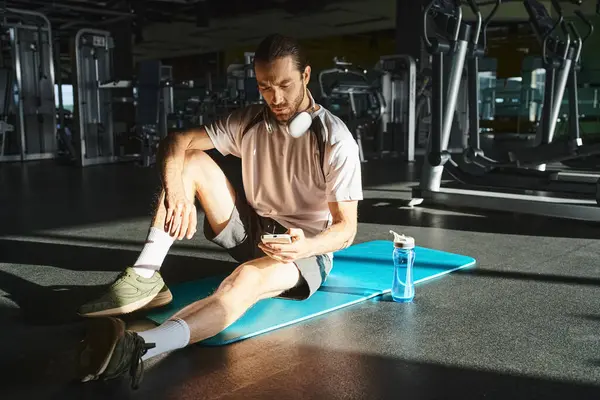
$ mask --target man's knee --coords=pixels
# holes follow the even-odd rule
[[[184,169],[183,171],[184,175],[191,173],[192,175],[198,172],[203,170],[203,166],[205,166],[209,160],[213,160],[204,151],[200,150],[187,150],[185,154],[184,165]]]
[[[224,175],[221,169],[209,155],[205,151],[199,150],[188,150],[186,153],[184,163],[183,174],[182,174],[184,181],[192,181],[197,189],[212,187],[220,181]]]
[[[295,264],[282,264],[272,265],[273,261],[265,257],[261,259],[253,260],[241,265],[227,278],[222,283],[216,293],[234,301],[241,301],[247,305],[251,305],[259,300],[277,296],[286,291],[295,287],[303,281],[299,271]]]
[[[221,284],[218,290],[227,292],[229,291],[243,289],[247,291],[251,288],[258,288],[261,286],[261,282],[263,278],[261,269],[253,265],[252,262],[247,262],[237,267]]]
[[[257,301],[261,293],[263,278],[263,271],[249,262],[238,266],[221,284],[216,293],[226,298],[234,298],[238,301],[253,303]]]

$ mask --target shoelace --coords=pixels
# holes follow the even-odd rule
[[[123,271],[119,273],[119,275],[115,278],[115,282],[127,277],[129,274],[128,270],[123,270]]]
[[[131,379],[131,385],[132,389],[137,390],[142,380],[144,371],[144,366],[141,358],[146,354],[148,350],[155,347],[155,343],[145,343],[143,339],[138,335],[134,333],[133,340],[134,349],[132,355],[131,363],[130,367],[129,372]]]

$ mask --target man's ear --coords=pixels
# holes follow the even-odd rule
[[[311,68],[310,66],[306,66],[302,75],[303,80],[305,85],[308,85],[310,81],[311,73]]]

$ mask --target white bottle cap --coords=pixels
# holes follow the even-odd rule
[[[399,248],[409,249],[413,249],[415,246],[415,240],[413,237],[407,236],[403,234],[399,234],[391,230],[390,229],[390,233],[394,235],[394,247]]]

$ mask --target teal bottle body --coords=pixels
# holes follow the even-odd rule
[[[394,277],[392,287],[392,297],[395,302],[412,302],[415,295],[413,267],[414,267],[415,253],[414,249],[394,248],[393,254],[394,268]]]
[[[399,235],[393,232],[395,238],[394,241],[393,260],[394,266],[394,274],[391,294],[394,301],[399,302],[412,302],[415,296],[414,273],[415,249],[415,243],[414,238],[403,235]]]

